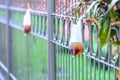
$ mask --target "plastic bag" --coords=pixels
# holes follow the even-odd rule
[[[31,4],[27,3],[27,10],[24,16],[23,22],[24,30],[24,35],[27,35],[31,30],[31,16],[30,9],[30,5]]]
[[[73,55],[73,57],[77,55],[82,53],[83,51],[83,43],[82,39],[83,41],[82,36],[82,26],[83,28],[82,22],[82,18],[78,18],[80,19],[78,20],[77,24],[73,24],[72,28],[71,29],[71,33],[70,37],[69,48],[71,51]]]

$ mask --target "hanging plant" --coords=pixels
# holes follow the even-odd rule
[[[117,39],[110,39],[117,35],[117,33],[114,33],[112,29],[110,28],[112,27],[116,27],[114,28],[119,27],[116,29],[119,29],[120,25],[120,1],[118,0],[96,0],[95,2],[94,0],[88,8],[85,15],[86,17],[86,22],[89,23],[95,23],[97,26],[99,30],[98,39],[99,37],[99,44],[101,48],[107,44],[115,45],[120,46],[120,43],[119,45],[120,41]],[[72,8],[74,9],[76,19],[78,20],[79,19],[80,11],[81,7],[91,2],[89,1],[91,0],[81,0],[81,1],[74,4]]]
[[[94,23],[98,26],[99,30],[98,39],[99,37],[99,44],[101,48],[107,44],[113,45],[117,48],[115,50],[118,52],[120,48],[120,42],[117,38],[116,35],[118,34],[113,30],[110,28],[112,27],[116,28],[119,32],[120,28],[120,0],[97,0],[99,1],[94,1],[87,10],[86,13],[86,18],[87,16],[86,22],[89,23]],[[116,76],[118,79],[119,80],[120,78],[120,71],[118,70],[116,70]],[[118,63],[119,62],[118,57],[118,55],[117,53],[115,57],[114,57],[116,60],[117,61],[116,66],[118,66],[117,62]]]
[[[112,33],[111,26],[116,27],[116,26],[120,26],[120,1],[118,0],[97,0],[99,1],[94,1],[87,10],[86,13],[86,17],[87,17],[86,21],[87,23],[91,23],[93,22],[97,25],[100,30],[98,37],[99,37],[99,43],[101,48],[109,42],[107,41],[115,35],[117,34],[112,35]],[[116,41],[112,41],[111,44],[113,44],[113,45],[118,43],[120,41],[114,42]],[[118,45],[120,46],[119,43]],[[91,14],[93,15],[90,15]]]

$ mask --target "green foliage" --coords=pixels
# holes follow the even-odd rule
[[[89,7],[86,12],[86,16],[88,17],[92,9],[94,8],[95,4],[99,4],[98,3],[97,1],[94,1]]]
[[[87,3],[85,2],[80,2],[76,3],[74,6],[73,4],[73,9],[75,13],[75,17],[77,18],[78,21],[79,14],[81,7],[85,5]]]
[[[106,15],[101,22],[101,25],[102,29],[101,27],[99,35],[100,43],[100,47],[102,47],[108,42],[110,35],[110,18],[109,14],[106,14]]]
[[[117,46],[120,47],[120,41],[111,41],[113,42],[109,42],[109,44],[112,44]]]
[[[114,25],[112,25],[112,27],[114,27],[118,26],[118,23],[115,22],[120,20],[120,9],[116,9],[115,11],[115,6],[118,5],[118,6],[120,5],[120,1],[118,0],[96,0],[98,1],[93,1],[89,7],[88,8],[86,12],[86,17],[88,18],[95,19],[94,22],[98,27],[102,27],[100,29],[100,31],[98,36],[100,45],[101,48],[108,43],[108,40],[118,34],[113,30],[111,30],[111,26],[112,23],[114,23]],[[118,43],[114,43],[112,45],[116,44]]]
[[[105,1],[107,3],[111,3],[112,0],[102,0]]]
[[[110,38],[114,37],[117,33],[116,32],[114,29],[111,29],[111,31]]]
[[[84,0],[82,1],[88,2],[91,0]]]
[[[116,21],[116,17],[117,17],[115,12],[113,8],[110,10],[110,16],[112,21]]]

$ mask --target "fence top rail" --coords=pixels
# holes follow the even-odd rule
[[[16,11],[25,12],[27,10],[23,8],[13,7],[12,6],[8,8],[11,10]],[[31,9],[31,13],[42,14],[46,14],[47,16],[47,12],[40,11]]]
[[[74,17],[65,15],[53,13],[52,15],[56,17],[66,18],[67,20],[67,18],[70,19],[77,19]]]
[[[4,5],[0,5],[0,9],[6,9],[8,7]]]
[[[9,10],[21,12],[25,12],[27,10],[24,8],[20,8],[11,6],[10,5]],[[47,12],[40,11],[31,9],[31,13],[42,14],[48,15],[47,14]],[[0,9],[7,9],[6,5],[0,5]]]

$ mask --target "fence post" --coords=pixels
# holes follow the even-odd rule
[[[47,1],[47,5],[48,19],[48,80],[56,80],[56,64],[55,60],[56,62],[55,55],[55,44],[50,41],[53,39],[53,33],[54,23],[54,19],[52,15],[52,14],[55,10],[55,0],[45,0]]]
[[[10,75],[10,74],[12,71],[12,62],[11,64],[12,60],[12,42],[11,38],[12,40],[11,29],[9,25],[10,12],[9,8],[11,3],[11,0],[6,0],[6,11],[7,15],[6,20],[6,51],[7,57],[6,55],[7,59],[7,65],[8,71],[7,76],[8,74],[8,80],[13,80]]]

